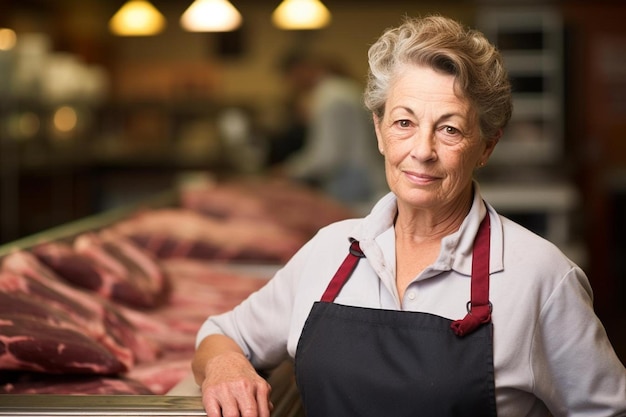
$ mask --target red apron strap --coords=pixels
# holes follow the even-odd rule
[[[489,266],[490,244],[490,223],[489,214],[488,212],[480,225],[474,244],[472,262],[471,291],[471,299],[468,303],[468,313],[463,319],[454,321],[451,325],[452,329],[457,336],[464,336],[472,332],[480,325],[491,321],[491,311],[492,307],[489,301]]]
[[[491,304],[489,300],[489,266],[490,244],[490,222],[488,212],[480,225],[473,247],[471,284],[471,299],[468,303],[468,313],[463,319],[452,321],[451,328],[457,336],[464,336],[472,332],[480,325],[491,321]],[[321,298],[321,302],[333,302],[353,272],[359,260],[365,256],[361,250],[358,241],[352,241],[349,253],[333,277]]]
[[[330,282],[321,299],[322,302],[333,302],[339,293],[341,289],[350,277],[360,259],[365,256],[361,250],[358,241],[352,241],[350,248],[349,253],[339,268]]]

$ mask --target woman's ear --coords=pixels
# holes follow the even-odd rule
[[[481,166],[487,165],[486,164],[495,147],[499,141],[503,133],[503,129],[499,129],[496,133],[492,138],[486,140],[486,146],[483,152],[483,156],[481,159]]]
[[[380,153],[384,156],[384,149],[382,137],[380,130],[380,118],[374,113],[372,114],[374,127],[377,139],[378,148]]]

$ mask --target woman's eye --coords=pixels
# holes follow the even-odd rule
[[[411,124],[409,120],[403,119],[405,120],[400,120],[397,122],[399,126],[403,128],[407,128],[410,127]]]
[[[449,135],[456,135],[460,133],[459,130],[451,126],[444,126],[444,132]]]
[[[448,125],[444,125],[438,129],[440,138],[447,143],[457,143],[463,140],[464,136],[462,131],[452,126]]]

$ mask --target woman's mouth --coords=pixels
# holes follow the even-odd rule
[[[440,180],[440,177],[427,174],[409,171],[403,171],[406,178],[411,182],[418,185],[428,185]]]

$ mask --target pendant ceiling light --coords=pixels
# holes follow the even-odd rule
[[[325,27],[330,23],[331,17],[329,10],[318,0],[283,0],[281,4],[274,10],[272,17],[273,22],[278,28],[289,30],[302,30],[319,29]]]
[[[14,48],[16,44],[17,40],[17,36],[15,32],[11,29],[7,28],[0,28],[0,51],[8,51]]]
[[[146,36],[155,35],[159,33],[165,28],[166,22],[164,17],[149,1],[143,0],[130,0],[125,3],[115,14],[111,19],[108,26],[113,34],[121,36]]]
[[[180,19],[181,25],[185,30],[195,32],[224,32],[236,30],[241,24],[242,20],[241,13],[227,0],[195,0],[183,14]]]

